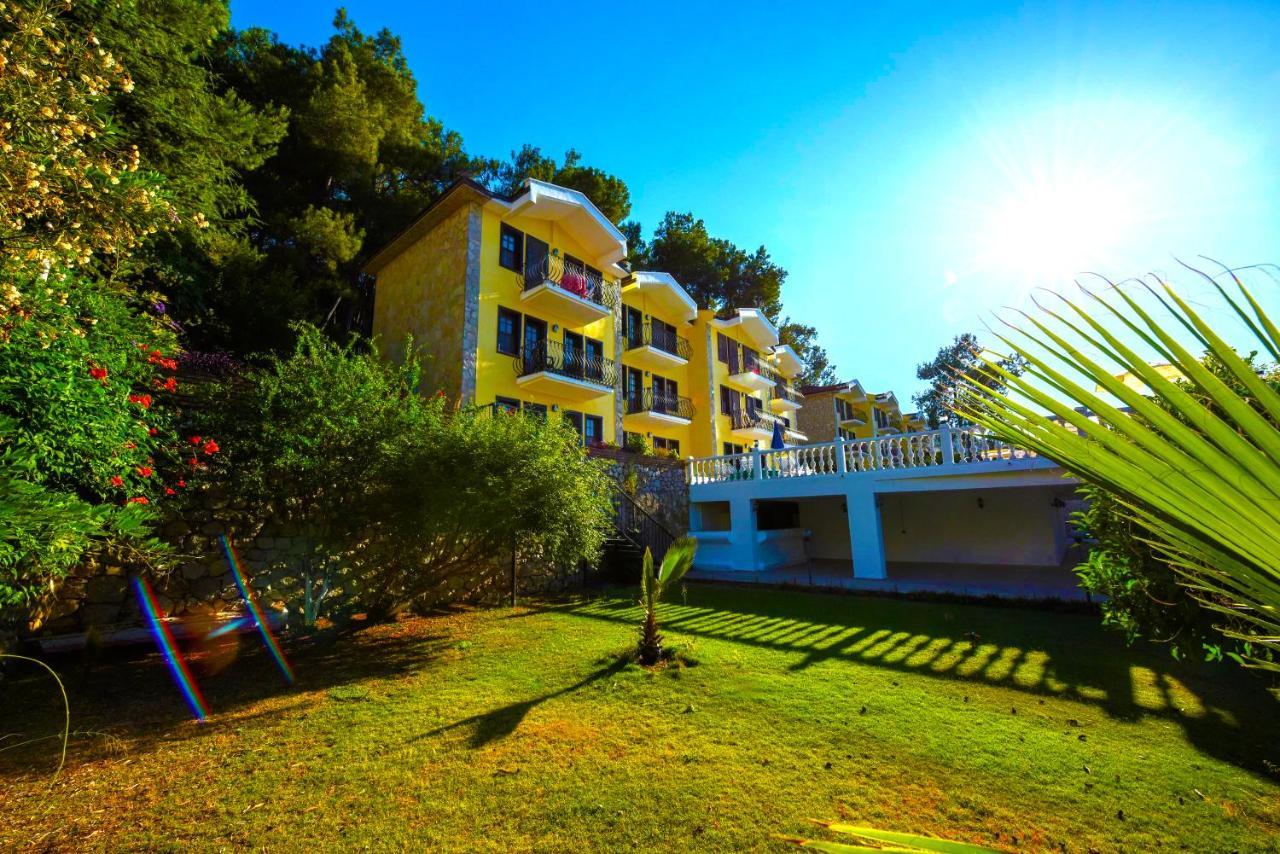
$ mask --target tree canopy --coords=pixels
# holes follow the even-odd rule
[[[931,383],[927,390],[913,396],[913,401],[927,420],[930,428],[937,428],[942,416],[949,416],[953,424],[969,424],[966,417],[956,410],[959,395],[967,382],[997,392],[1003,392],[1007,386],[1000,374],[989,369],[983,359],[983,349],[976,335],[972,333],[957,335],[951,343],[940,348],[932,360],[918,365],[917,378]],[[1025,360],[1017,355],[1010,357],[997,359],[997,365],[1016,376],[1021,374],[1025,368]]]

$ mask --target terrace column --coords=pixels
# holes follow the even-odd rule
[[[756,552],[757,526],[755,501],[748,497],[734,496],[730,502],[730,513],[732,564],[734,569],[745,571],[755,571],[757,567]]]
[[[854,578],[882,579],[887,577],[887,572],[880,510],[874,490],[868,486],[858,486],[847,490],[846,501],[853,565]]]

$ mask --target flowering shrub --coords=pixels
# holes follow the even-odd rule
[[[174,213],[163,197],[158,177],[141,171],[138,147],[117,142],[104,112],[111,92],[132,90],[132,80],[116,59],[91,36],[71,38],[58,13],[71,8],[69,3],[40,2],[16,4],[0,1],[0,237],[0,264],[19,262],[46,270],[57,264],[87,262],[94,252],[125,253],[137,247],[147,236],[169,226]],[[0,287],[0,308],[16,306],[21,300],[14,281],[7,276]]]
[[[0,348],[0,511],[0,606],[25,603],[77,561],[89,546],[106,539],[150,555],[158,550],[146,526],[159,504],[176,498],[186,486],[189,473],[202,470],[220,449],[207,438],[193,454],[182,446],[172,396],[177,389],[174,332],[167,322],[108,285],[88,277],[55,269],[47,276],[27,275],[24,318],[9,329],[9,342]]]

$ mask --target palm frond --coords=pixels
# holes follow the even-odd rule
[[[983,359],[1000,378],[1008,391],[1000,392],[972,382],[965,384],[956,406],[958,413],[1003,439],[1033,449],[1081,479],[1105,488],[1156,537],[1158,550],[1201,604],[1224,617],[1223,634],[1252,645],[1255,666],[1280,671],[1280,478],[1280,394],[1171,285],[1143,283],[1159,307],[1154,313],[1119,286],[1103,294],[1086,292],[1087,304],[1063,297],[1061,311],[1043,307],[1040,316],[1026,315],[999,338],[1011,352],[1027,360],[1027,371],[1019,377],[1000,368],[994,354]],[[1220,296],[1267,352],[1280,354],[1280,330],[1241,281],[1231,273],[1238,295],[1207,275]],[[1179,383],[1158,372],[1127,342],[1135,340],[1150,348],[1186,378]],[[1226,372],[1220,377],[1178,340],[1189,333]],[[1127,372],[1149,390],[1142,392],[1118,378]],[[1241,394],[1223,379],[1238,381]],[[1156,315],[1168,311],[1173,324]]]

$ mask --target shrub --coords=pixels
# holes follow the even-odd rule
[[[468,592],[498,576],[515,546],[562,565],[594,556],[602,544],[609,506],[601,464],[586,459],[569,427],[558,419],[492,416],[485,410],[455,411],[441,395],[427,400],[418,395],[419,369],[412,356],[403,366],[386,362],[375,352],[360,352],[354,339],[343,345],[327,340],[316,328],[299,324],[296,349],[235,381],[218,385],[205,410],[209,425],[226,433],[226,473],[233,489],[276,519],[296,528],[309,547],[300,564],[273,582],[308,625],[320,616],[359,607],[383,614]]]

